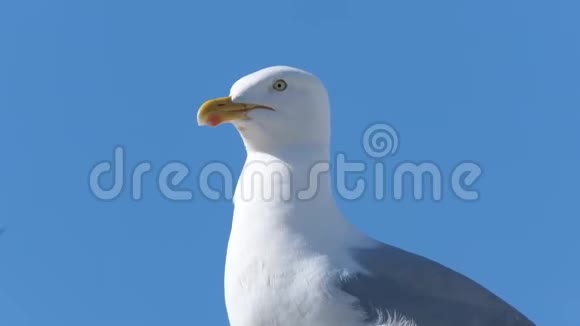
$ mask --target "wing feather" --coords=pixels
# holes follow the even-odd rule
[[[369,324],[376,325],[386,324],[388,318],[396,313],[415,322],[419,326],[535,326],[530,320],[504,301],[474,281],[442,265],[428,259],[385,244],[381,244],[373,248],[352,249],[352,257],[367,273],[348,274],[338,279],[338,285],[341,290],[356,298],[356,308],[363,311]]]

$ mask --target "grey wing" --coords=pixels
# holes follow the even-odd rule
[[[368,273],[360,273],[339,278],[337,282],[341,290],[356,298],[356,308],[362,310],[367,318],[366,322],[375,325],[380,325],[386,322],[386,317],[391,317],[395,314],[411,319],[419,326],[532,326],[536,325],[511,306],[472,280],[454,271],[428,259],[385,244],[381,244],[376,248],[353,249],[352,256]]]

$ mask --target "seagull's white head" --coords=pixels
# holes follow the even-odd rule
[[[274,66],[257,71],[242,78],[235,82],[231,88],[229,96],[210,100],[204,103],[198,111],[198,124],[214,126],[227,122],[233,123],[239,131],[248,150],[266,151],[287,146],[302,145],[318,145],[327,146],[330,138],[330,117],[328,96],[325,88],[318,78],[307,72],[295,68],[283,66]]]

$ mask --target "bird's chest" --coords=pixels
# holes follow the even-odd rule
[[[228,254],[225,276],[225,295],[229,318],[232,325],[237,326],[285,325],[284,320],[297,320],[305,318],[313,308],[309,305],[314,301],[315,294],[313,289],[320,286],[320,280],[312,278],[308,281],[303,278],[307,272],[297,270],[298,265],[306,265],[310,263],[296,261],[290,262],[282,257],[245,257],[247,259],[233,258]],[[309,282],[311,288],[304,287]]]
[[[326,257],[318,255],[308,255],[298,258],[285,250],[285,254],[275,255],[247,255],[237,256],[232,252],[228,252],[228,257],[226,261],[225,284],[225,296],[229,319],[232,326],[270,326],[327,325],[329,315],[339,318],[342,307],[335,306],[336,301],[328,299],[333,296],[332,278],[327,273],[329,263]],[[334,325],[343,325],[337,321]]]

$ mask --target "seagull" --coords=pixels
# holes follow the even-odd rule
[[[247,153],[246,160],[235,189],[233,219],[227,250],[224,281],[226,307],[230,326],[520,326],[534,326],[531,321],[507,303],[474,281],[434,261],[375,240],[353,227],[338,209],[333,198],[328,166],[330,154],[330,104],[327,91],[322,82],[313,74],[289,66],[274,66],[251,73],[235,82],[228,96],[209,100],[202,104],[197,113],[198,124],[212,126],[230,123],[239,131]]]

